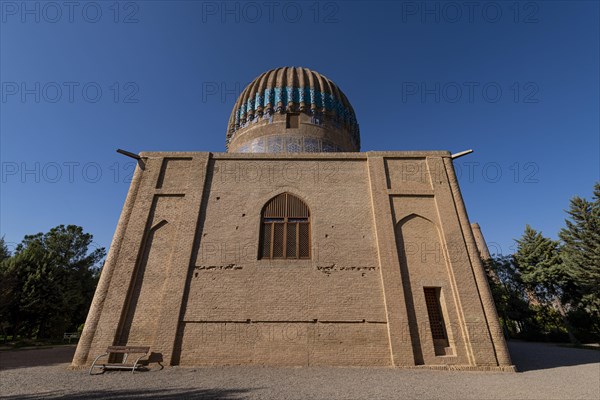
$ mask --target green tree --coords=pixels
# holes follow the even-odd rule
[[[521,239],[516,240],[518,247],[514,259],[529,298],[535,300],[532,305],[537,311],[537,318],[541,325],[546,325],[554,320],[557,312],[572,342],[577,342],[567,318],[567,313],[561,299],[563,292],[560,285],[565,279],[564,272],[559,251],[559,243],[544,236],[526,224],[525,231]],[[564,327],[557,326],[558,330]]]
[[[9,260],[2,263],[0,273],[10,277],[11,294],[9,303],[1,312],[1,317],[9,319],[14,333],[41,338],[60,337],[65,330],[74,330],[83,322],[92,299],[99,272],[98,265],[105,255],[104,248],[90,249],[93,238],[91,234],[85,233],[81,227],[72,225],[60,225],[45,233],[27,235],[17,247],[14,254]]]
[[[548,302],[555,298],[559,289],[556,283],[556,277],[562,273],[559,251],[559,243],[550,239],[545,237],[527,224],[524,233],[522,237],[516,241],[518,246],[514,258],[522,280],[528,291],[528,295],[533,296],[537,302]]]
[[[484,265],[488,274],[490,286],[498,312],[506,334],[512,337],[534,337],[539,334],[539,330],[535,321],[535,314],[524,294],[525,288],[519,272],[517,268],[512,255],[506,256],[496,256],[485,261]]]
[[[0,237],[0,263],[5,260],[9,258],[10,258],[11,254],[5,242],[5,241],[4,237]]]
[[[10,307],[13,300],[13,294],[15,283],[12,275],[8,270],[7,263],[11,256],[10,252],[5,242],[4,236],[0,240],[0,331],[2,334],[3,340],[6,340],[7,334],[6,330],[9,326],[6,316],[7,316]]]
[[[563,272],[566,277],[564,285],[565,296],[576,310],[584,311],[589,315],[596,334],[600,335],[600,183],[595,183],[591,202],[578,196],[571,199],[568,212],[569,218],[565,221],[567,226],[560,231],[559,236],[563,243],[561,251],[561,257],[563,265]]]

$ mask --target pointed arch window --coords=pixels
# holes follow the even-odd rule
[[[278,195],[270,200],[263,208],[261,218],[261,238],[259,259],[310,259],[311,255],[310,248],[310,214],[308,206],[298,197],[286,192]]]

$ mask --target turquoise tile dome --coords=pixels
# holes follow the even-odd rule
[[[345,95],[336,84],[321,74],[303,67],[281,67],[265,72],[252,81],[241,93],[232,111],[228,125],[226,143],[228,151],[243,152],[295,152],[360,151],[359,127],[354,110]],[[304,115],[301,130],[281,130],[274,135],[273,128],[269,128],[269,124],[281,120],[280,116],[287,114]],[[274,143],[274,137],[279,137],[283,144],[275,146],[264,146],[256,144],[265,142],[268,135]],[[313,139],[319,142],[318,146],[309,145]],[[322,129],[311,129],[311,125],[320,127]],[[252,129],[252,133],[244,135]]]

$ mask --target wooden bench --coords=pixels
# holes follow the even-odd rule
[[[79,333],[77,332],[70,332],[72,333],[67,332],[63,334],[63,341],[68,339],[68,342],[71,343],[71,339],[78,339],[79,337]]]
[[[109,346],[104,354],[102,354],[95,358],[89,371],[89,375],[93,375],[93,368],[101,368],[103,374],[106,369],[131,369],[132,373],[133,373],[143,365],[138,362],[149,353],[150,348],[141,346]],[[110,356],[110,354],[124,354],[122,362],[112,363],[107,363],[96,365],[97,361],[102,357],[106,356]],[[128,354],[141,354],[135,361],[134,363],[127,363]]]

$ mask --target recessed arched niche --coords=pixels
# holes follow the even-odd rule
[[[408,317],[411,340],[416,364],[448,364],[450,358],[456,356],[455,341],[457,327],[448,321],[455,321],[454,296],[448,270],[446,255],[438,228],[432,221],[420,215],[410,214],[397,223],[395,229],[396,239]]]

